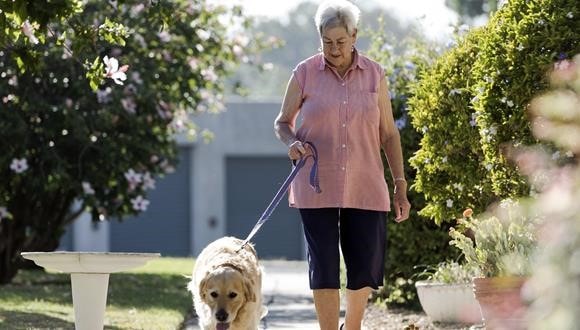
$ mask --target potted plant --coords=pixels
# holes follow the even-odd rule
[[[423,309],[433,322],[476,324],[482,323],[482,317],[479,305],[473,294],[472,283],[472,278],[480,276],[480,269],[471,265],[467,265],[447,261],[441,263],[434,267],[430,267],[418,276],[427,275],[426,280],[420,280],[415,283],[419,300]]]
[[[473,279],[474,294],[479,303],[486,326],[491,329],[525,329],[524,317],[526,310],[526,306],[521,296],[521,289],[527,278],[531,273],[531,257],[534,253],[536,248],[536,231],[538,219],[523,212],[523,208],[515,201],[509,199],[501,202],[496,209],[480,218],[473,217],[471,209],[467,209],[464,213],[464,218],[458,222],[464,227],[461,231],[451,227],[450,233],[451,239],[450,244],[455,246],[462,251],[467,265],[472,265],[480,269],[482,276]]]

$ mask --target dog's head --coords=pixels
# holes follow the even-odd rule
[[[218,325],[216,330],[224,330],[229,328],[229,324],[235,320],[240,310],[246,302],[255,302],[256,298],[253,287],[254,285],[248,278],[243,275],[240,269],[226,265],[213,270],[200,282],[199,289],[199,295],[204,303],[210,307],[212,314]]]

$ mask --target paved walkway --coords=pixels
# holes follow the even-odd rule
[[[319,329],[316,317],[311,291],[308,284],[308,267],[305,261],[267,261],[260,261],[264,269],[263,284],[263,289],[264,303],[267,307],[269,311],[267,316],[262,321],[260,329],[269,330],[314,330]],[[198,330],[197,319],[191,319],[184,330]]]

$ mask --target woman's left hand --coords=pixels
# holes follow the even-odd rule
[[[409,213],[411,205],[407,198],[407,185],[406,181],[397,181],[395,184],[393,202],[396,216],[395,221],[399,223],[404,221],[409,218]]]

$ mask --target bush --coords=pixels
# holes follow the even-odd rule
[[[411,164],[418,173],[413,188],[424,193],[427,203],[419,214],[432,218],[437,223],[456,219],[465,206],[472,207],[476,213],[482,212],[487,205],[505,198],[529,194],[529,184],[518,172],[516,167],[507,160],[504,149],[507,143],[523,145],[535,142],[531,134],[525,111],[533,95],[547,87],[546,68],[556,59],[570,56],[580,51],[578,32],[580,28],[580,10],[576,0],[514,0],[507,3],[494,15],[486,26],[474,30],[458,40],[457,45],[437,60],[431,69],[423,71],[420,75],[420,82],[412,88],[409,113],[415,126],[423,135],[420,143],[421,147],[412,159]]]
[[[385,268],[385,285],[375,298],[384,301],[391,306],[398,305],[420,308],[414,285],[415,264],[436,264],[442,260],[455,258],[459,253],[448,245],[449,239],[447,232],[449,225],[438,226],[419,216],[416,211],[424,206],[424,200],[423,195],[409,190],[408,197],[412,206],[409,220],[402,223],[388,222],[387,227],[387,244]],[[418,74],[426,69],[429,64],[437,55],[435,47],[419,39],[407,40],[397,44],[405,50],[399,55],[382,28],[372,31],[368,31],[371,41],[371,45],[367,54],[372,58],[382,64],[389,83],[389,88],[394,117],[400,133],[405,169],[405,175],[410,186],[414,183],[415,171],[409,164],[408,160],[419,147],[419,135],[411,125],[407,109],[407,101],[412,95],[410,91],[410,85],[416,82]],[[390,187],[394,187],[391,174],[387,170],[385,177]],[[386,170],[388,165],[384,159]],[[383,26],[380,20],[378,25]]]
[[[191,135],[197,132],[189,119],[190,115],[203,111],[222,109],[223,79],[256,45],[241,33],[235,36],[228,31],[230,24],[248,25],[239,10],[207,4],[203,1],[91,1],[63,0],[61,6],[37,6],[41,1],[16,1],[0,2],[0,102],[0,151],[0,283],[10,282],[20,264],[20,251],[51,251],[57,247],[64,227],[83,211],[88,210],[95,221],[122,218],[147,210],[147,192],[155,187],[155,179],[173,169],[177,155],[177,134]],[[72,209],[73,203],[80,203],[80,208]]]
[[[461,251],[467,266],[477,267],[483,276],[487,277],[508,276],[514,275],[519,276],[529,276],[531,272],[531,258],[537,247],[535,233],[540,220],[524,212],[520,202],[509,200],[503,200],[493,213],[483,215],[479,218],[468,215],[459,222],[465,227],[461,230],[451,229],[449,234],[452,238],[450,244],[456,247]],[[474,240],[463,232],[468,231],[474,235]]]

